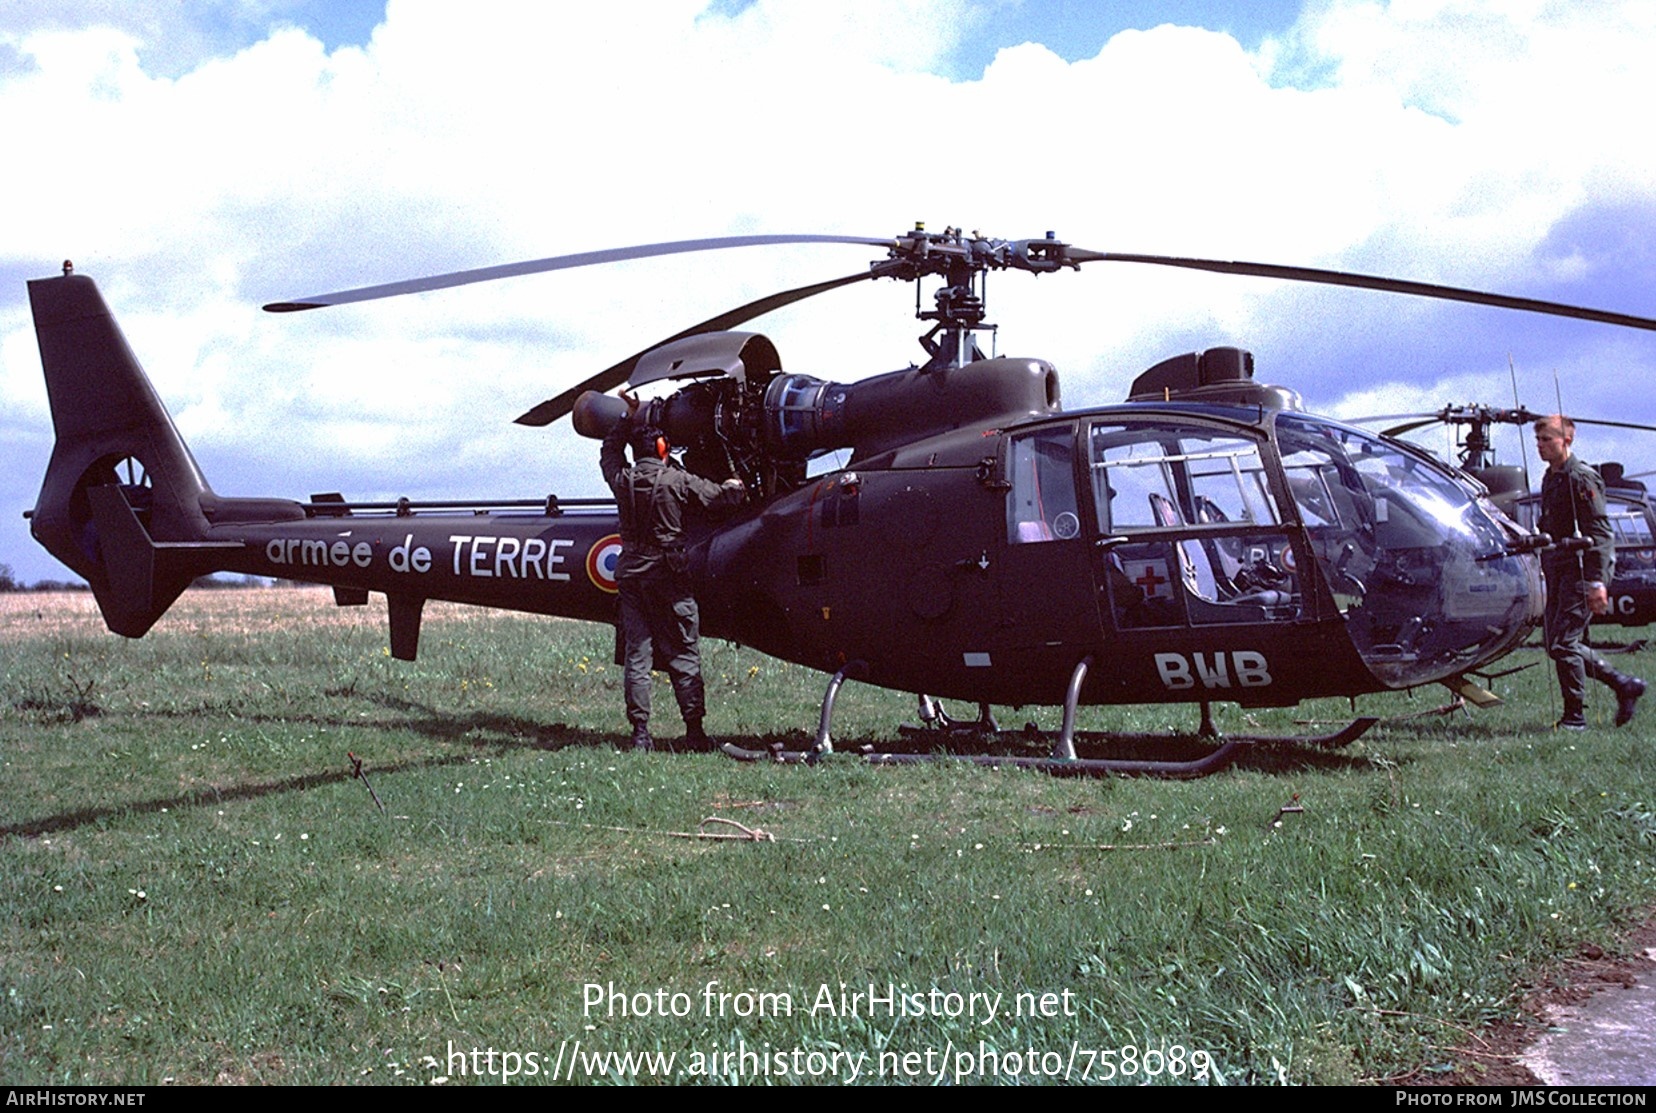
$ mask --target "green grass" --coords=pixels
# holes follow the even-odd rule
[[[796,1082],[777,1064],[843,1072],[837,1052],[931,1079],[1039,1081],[1060,1059],[1097,1077],[1150,1049],[1209,1055],[1224,1083],[1351,1082],[1438,1069],[1489,1020],[1512,1016],[1525,981],[1591,942],[1609,950],[1656,897],[1656,769],[1648,714],[1629,728],[1556,736],[1543,668],[1496,681],[1508,704],[1488,712],[1391,722],[1344,752],[1264,751],[1205,781],[1077,780],[949,766],[873,770],[845,757],[816,768],[739,765],[721,757],[617,754],[625,725],[608,629],[486,612],[433,610],[417,664],[388,658],[382,617],[334,610],[323,593],[261,596],[269,614],[227,615],[243,592],[190,594],[150,637],[130,643],[84,621],[0,615],[0,1080],[9,1083],[472,1082],[474,1064],[547,1073],[560,1052],[671,1052],[681,1082],[707,1052],[760,1051],[767,1058],[709,1064],[715,1078]],[[731,737],[807,740],[826,678],[731,645],[706,646],[711,731]],[[912,698],[848,684],[834,726],[841,746],[885,739],[913,713]],[[1194,721],[1191,708],[1089,710],[1085,728],[1156,729]],[[1220,725],[1291,733],[1295,717],[1339,718],[1344,702],[1262,714],[1220,708]],[[811,1008],[844,992],[895,987],[918,1015]],[[677,838],[714,814],[774,833],[773,844]],[[931,991],[1000,996],[996,1018],[937,1015]],[[1402,715],[1442,702],[1428,692],[1363,700],[1365,713]],[[350,775],[349,752],[361,757],[386,813]],[[1003,722],[1057,721],[1054,709],[1000,710]],[[496,1051],[459,1072],[448,1052]],[[660,735],[678,729],[664,681]],[[679,992],[688,1016],[653,1015]],[[1018,993],[1047,1008],[1011,1016]]]

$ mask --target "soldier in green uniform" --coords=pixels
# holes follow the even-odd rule
[[[657,657],[665,664],[686,729],[684,749],[709,751],[713,745],[703,729],[704,690],[699,661],[699,610],[692,590],[683,535],[684,508],[692,501],[711,510],[739,505],[746,493],[741,480],[732,478],[721,484],[686,471],[671,459],[665,432],[635,421],[637,399],[624,394],[630,411],[604,439],[600,453],[600,468],[618,503],[622,549],[616,571],[624,654],[624,694],[634,750],[650,750],[655,747],[649,730],[651,671]],[[634,461],[628,465],[624,449],[630,445]]]
[[[1586,544],[1543,552],[1542,564],[1546,582],[1545,640],[1548,653],[1554,662],[1562,692],[1563,715],[1556,726],[1568,730],[1585,730],[1585,681],[1589,676],[1611,687],[1617,696],[1616,726],[1628,724],[1647,686],[1644,680],[1615,671],[1584,642],[1592,615],[1605,613],[1609,607],[1607,585],[1614,573],[1613,535],[1606,507],[1603,482],[1597,472],[1571,453],[1575,423],[1562,414],[1541,419],[1533,425],[1539,455],[1548,466],[1542,482],[1541,515],[1536,527],[1557,541],[1577,537]]]

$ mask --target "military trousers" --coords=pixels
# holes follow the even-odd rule
[[[628,720],[634,726],[647,725],[651,711],[651,672],[658,660],[668,672],[680,712],[687,723],[703,719],[705,703],[699,656],[699,611],[687,577],[662,565],[618,580],[624,664],[624,689]]]
[[[1572,564],[1562,570],[1546,569],[1547,598],[1544,619],[1545,644],[1549,657],[1553,660],[1560,685],[1565,715],[1581,711],[1584,706],[1586,680],[1590,677],[1615,687],[1620,676],[1589,647],[1585,640],[1592,615],[1587,599],[1587,585]]]

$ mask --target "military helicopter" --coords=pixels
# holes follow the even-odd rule
[[[1618,624],[1629,627],[1644,626],[1656,621],[1656,510],[1646,486],[1639,477],[1628,475],[1620,462],[1608,461],[1597,466],[1606,485],[1606,496],[1612,527],[1615,531],[1616,571],[1610,587],[1610,611],[1593,619],[1598,624]],[[1532,500],[1527,500],[1532,518],[1540,512]]]
[[[920,226],[896,237],[752,236],[656,244],[548,259],[274,303],[271,311],[309,309],[523,274],[667,254],[796,242],[848,243],[885,251],[865,269],[758,299],[667,337],[533,408],[517,420],[540,426],[572,413],[577,433],[599,438],[625,411],[605,390],[667,383],[645,415],[684,450],[684,465],[711,478],[742,477],[749,502],[726,520],[692,523],[691,565],[705,632],[829,674],[814,747],[787,755],[730,748],[736,756],[809,760],[829,751],[835,697],[847,679],[914,693],[932,723],[950,723],[937,700],[976,702],[986,729],[989,705],[1061,704],[1064,723],[1048,758],[972,756],[1060,772],[1202,774],[1261,739],[1216,736],[1208,709],[1217,700],[1264,707],[1436,683],[1493,700],[1472,677],[1521,642],[1542,611],[1537,542],[1492,509],[1467,477],[1423,451],[1304,411],[1294,391],[1254,382],[1252,355],[1232,347],[1174,356],[1138,375],[1124,404],[1066,412],[1055,368],[1038,358],[985,356],[987,274],[1006,269],[1044,275],[1104,261],[1162,265],[1408,293],[1656,329],[1649,319],[1394,279],[1298,267],[1095,251],[1046,237],[1012,241]],[[208,485],[90,278],[65,272],[28,283],[57,438],[31,524],[33,536],[90,584],[111,631],[141,637],[195,577],[219,570],[329,584],[342,607],[386,594],[392,655],[415,658],[424,601],[435,599],[614,623],[619,521],[612,501],[549,496],[513,501],[361,503],[330,492],[302,500],[218,496]],[[926,361],[846,384],[784,369],[776,344],[735,327],[772,310],[852,283],[887,278],[914,283]],[[1077,756],[1074,723],[1079,704],[1198,703],[1212,751],[1186,762]],[[1375,720],[1362,719],[1312,742],[1346,743]],[[812,460],[848,449],[846,466],[814,474]],[[920,303],[921,280],[939,279],[931,309]]]
[[[1611,609],[1593,620],[1598,625],[1645,626],[1656,620],[1656,512],[1645,484],[1636,476],[1629,476],[1621,462],[1609,461],[1596,465],[1606,486],[1606,501],[1615,538],[1616,572],[1609,589]],[[1393,415],[1375,420],[1411,419],[1385,430],[1384,436],[1401,436],[1439,423],[1459,430],[1457,460],[1460,468],[1487,486],[1493,503],[1531,530],[1539,517],[1539,495],[1532,493],[1527,467],[1497,464],[1490,431],[1498,424],[1516,425],[1526,430],[1544,416],[1521,406],[1506,408],[1472,404],[1446,406],[1431,414]],[[1656,426],[1571,416],[1576,424],[1654,432]]]

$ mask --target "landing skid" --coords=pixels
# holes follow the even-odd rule
[[[858,755],[872,765],[903,765],[952,760],[980,766],[1026,769],[1056,775],[1091,775],[1135,774],[1179,778],[1201,777],[1227,767],[1253,747],[1285,744],[1333,749],[1349,745],[1381,720],[1375,717],[1359,717],[1334,732],[1306,736],[1220,735],[1213,726],[1209,705],[1202,704],[1202,725],[1196,741],[1213,744],[1206,754],[1183,760],[1089,757],[1077,756],[1075,745],[1079,741],[1089,750],[1100,744],[1134,745],[1191,744],[1188,736],[1074,731],[1074,718],[1082,682],[1091,663],[1090,658],[1077,664],[1067,695],[1062,729],[1054,739],[1050,757],[948,753],[948,740],[979,745],[1001,739],[1027,740],[1048,735],[1001,731],[984,705],[975,724],[951,719],[931,697],[920,696],[921,718],[934,726],[904,729],[908,737],[943,742],[939,749],[926,753],[878,751],[862,746]],[[760,750],[724,743],[720,749],[737,761],[815,764],[835,751],[828,732],[833,706],[844,680],[862,664],[854,661],[836,673],[825,692],[817,739],[810,749],[789,750],[779,744]]]
[[[941,752],[915,753],[877,751],[865,746],[858,755],[871,765],[906,765],[953,760],[980,766],[1021,768],[1055,775],[1094,776],[1135,774],[1177,778],[1197,778],[1224,769],[1254,747],[1284,745],[1333,749],[1349,745],[1380,721],[1372,716],[1352,720],[1340,730],[1318,735],[1284,736],[1229,735],[1210,740],[1217,744],[1208,754],[1182,761],[1084,757],[1033,757]],[[768,761],[786,764],[815,764],[828,755],[815,749],[788,750],[779,745],[763,750],[747,749],[728,742],[721,747],[728,756],[743,761]],[[1189,744],[1190,736],[1081,732],[1072,739],[1088,747],[1107,744]],[[923,735],[943,740],[952,737],[977,743],[1003,737],[1029,739],[1025,732],[983,732],[975,730],[925,731]]]

